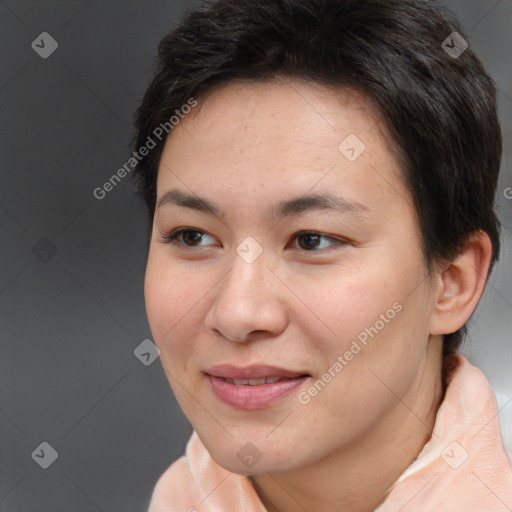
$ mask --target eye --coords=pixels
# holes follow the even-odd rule
[[[186,227],[182,227],[175,230],[169,234],[163,236],[165,242],[175,245],[183,245],[187,247],[200,247],[206,244],[201,245],[200,243],[206,236],[210,236],[204,231],[193,228]]]
[[[326,235],[318,232],[312,231],[301,231],[292,236],[292,240],[298,240],[300,248],[308,252],[318,252],[315,250],[328,248],[330,246],[328,244],[322,243],[322,239],[325,241],[329,241],[334,242],[330,245],[337,245],[341,246],[349,244],[347,241]]]
[[[319,250],[326,249],[334,245],[343,246],[349,244],[345,240],[333,237],[314,231],[301,231],[296,233],[292,237],[292,241],[298,241],[300,249],[307,252],[318,252]],[[210,246],[212,244],[200,244],[207,237],[214,238],[204,231],[195,228],[187,227],[182,227],[173,231],[169,234],[163,235],[164,242],[177,246],[183,246],[186,248]],[[331,243],[324,243],[326,241]]]

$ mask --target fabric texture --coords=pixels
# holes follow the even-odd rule
[[[431,438],[416,459],[389,490],[386,499],[374,512],[512,512],[512,471],[502,443],[499,422],[499,413],[495,396],[484,374],[477,368],[470,364],[464,356],[457,353],[456,358],[458,363],[449,381],[445,395],[437,414]],[[267,512],[248,477],[229,472],[214,461],[194,430],[186,448],[186,454],[172,464],[160,478],[154,489],[148,512]]]

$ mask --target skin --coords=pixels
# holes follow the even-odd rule
[[[168,203],[156,209],[146,272],[145,293],[148,317],[166,375],[180,406],[215,461],[229,471],[249,475],[268,512],[315,510],[372,511],[382,502],[388,489],[419,453],[430,436],[442,395],[441,369],[442,333],[453,332],[467,320],[481,295],[490,256],[490,241],[480,233],[462,256],[430,277],[426,274],[417,217],[395,156],[376,109],[366,97],[350,89],[330,90],[295,78],[264,82],[224,84],[210,92],[191,113],[174,128],[164,147],[157,183],[157,201],[171,188],[206,198],[223,210],[219,216]],[[311,374],[310,382],[266,409],[243,411],[224,404],[213,393],[204,371],[222,362],[240,366],[270,364]],[[327,192],[361,204],[367,209],[342,212],[313,210],[276,220],[266,214],[274,203],[300,194]],[[321,377],[365,329],[371,326],[397,302],[402,308],[307,405],[300,403],[297,397]],[[355,134],[367,147],[355,161],[349,161],[337,147],[349,134]],[[253,237],[264,250],[254,262],[246,263],[235,250],[246,237]],[[254,467],[246,467],[236,453],[250,441],[262,455]],[[175,245],[166,242],[166,235],[183,225],[202,231],[202,237],[179,237]],[[300,230],[312,230],[322,235],[318,249],[311,240],[293,237]]]

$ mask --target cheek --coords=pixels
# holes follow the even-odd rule
[[[200,299],[204,293],[199,285],[200,280],[195,279],[192,286],[189,274],[182,271],[178,265],[172,265],[150,251],[145,278],[145,300],[148,319],[155,342],[161,350],[178,349],[185,344],[176,343],[185,328],[190,329],[200,306]]]
[[[298,310],[293,316],[303,332],[307,334],[308,340],[322,365],[330,369],[341,355],[347,362],[342,371],[336,375],[346,375],[335,380],[342,386],[347,384],[345,378],[355,379],[360,383],[361,371],[368,373],[370,368],[387,379],[393,380],[401,376],[392,374],[400,367],[409,369],[422,356],[428,340],[428,324],[429,310],[423,286],[418,286],[421,265],[416,266],[409,262],[409,268],[404,268],[390,263],[384,265],[385,259],[370,265],[361,265],[358,270],[334,269],[330,275],[319,273],[316,280],[312,276],[296,282],[294,289],[307,307],[302,315]],[[372,387],[374,378],[370,371],[368,385]],[[399,381],[398,386],[401,392],[405,389],[404,384]],[[402,375],[406,381],[411,375]],[[407,374],[407,370],[397,372]]]
[[[150,255],[146,269],[144,290],[145,296],[146,311],[151,330],[157,344],[161,343],[161,335],[170,327],[169,322],[169,314],[174,308],[169,305],[176,303],[175,289],[171,284],[171,280],[169,275],[161,270],[161,266],[155,262],[155,258]]]
[[[328,364],[331,368],[339,356],[343,357],[342,369],[338,372],[333,384],[324,398],[327,412],[342,403],[352,412],[354,421],[363,424],[374,421],[396,404],[397,397],[404,397],[410,388],[426,351],[428,340],[428,324],[429,310],[424,290],[420,285],[413,293],[406,279],[394,279],[392,283],[374,276],[368,280],[359,280],[351,285],[351,297],[340,296],[338,312],[332,311],[332,327],[338,335],[333,341],[325,344],[323,350],[328,355]]]
[[[395,300],[394,296],[398,294],[387,281],[382,279],[381,274],[376,272],[343,268],[335,268],[330,272],[323,271],[315,275],[305,276],[299,281],[290,277],[295,293],[301,300],[300,306],[305,311],[301,314],[297,309],[293,319],[301,325],[301,330],[309,335],[309,341],[322,352],[330,357],[343,353],[364,329],[372,325],[379,320],[379,315],[386,312],[392,305]]]

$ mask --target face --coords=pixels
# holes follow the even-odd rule
[[[157,202],[145,282],[147,314],[168,380],[184,413],[215,460],[229,471],[245,474],[285,471],[314,464],[369,435],[396,410],[398,399],[410,393],[425,362],[432,302],[423,261],[417,217],[393,152],[382,133],[382,124],[372,104],[356,91],[323,89],[320,85],[294,80],[252,83],[233,82],[215,89],[173,129],[162,154],[157,185]]]

